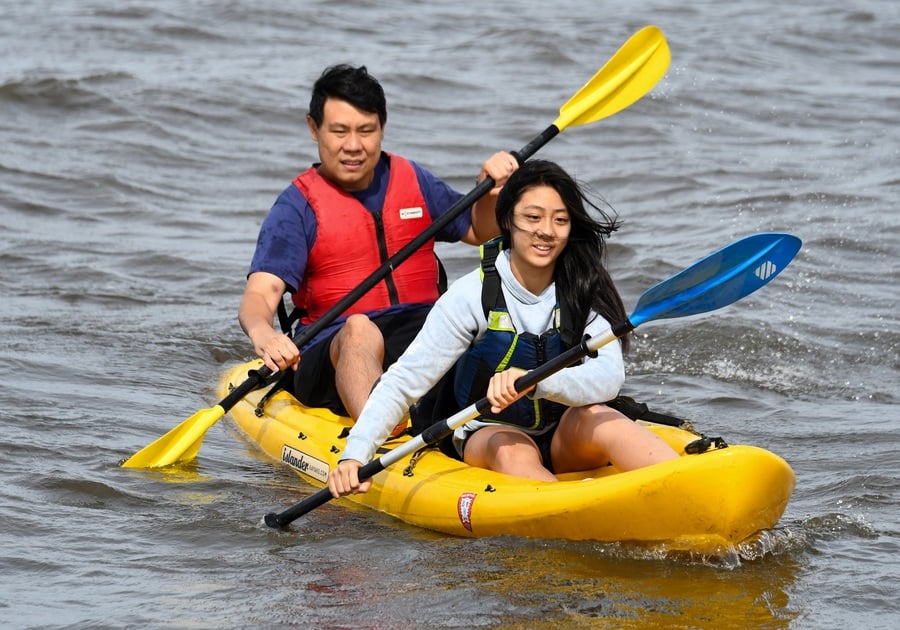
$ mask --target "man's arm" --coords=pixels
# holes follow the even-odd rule
[[[287,286],[279,277],[266,272],[254,272],[249,275],[238,311],[238,317],[241,327],[250,339],[256,353],[273,372],[281,371],[298,364],[300,356],[299,351],[289,336],[274,328],[273,323],[279,302],[283,299]]]
[[[484,163],[476,181],[479,183],[489,176],[495,180],[495,187],[486,195],[473,204],[471,215],[471,225],[468,231],[461,240],[467,244],[478,245],[491,239],[501,233],[496,221],[495,209],[497,194],[509,177],[518,167],[518,162],[512,154],[507,152],[498,152],[493,155]]]

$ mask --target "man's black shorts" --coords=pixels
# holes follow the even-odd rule
[[[348,415],[336,390],[334,368],[331,362],[329,348],[339,329],[331,335],[307,349],[302,355],[300,364],[294,379],[294,396],[306,405],[312,407],[324,407],[339,415]],[[384,370],[394,363],[410,344],[420,330],[431,307],[430,305],[422,305],[397,313],[376,316],[371,320],[380,330],[385,340]]]

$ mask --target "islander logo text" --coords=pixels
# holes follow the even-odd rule
[[[329,471],[328,464],[292,447],[288,445],[283,445],[281,458],[283,462],[300,472],[321,482],[326,484]]]

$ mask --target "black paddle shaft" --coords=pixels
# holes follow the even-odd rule
[[[292,340],[299,347],[303,346],[330,325],[344,312],[446,226],[493,188],[496,182],[493,178],[487,177],[452,206],[428,227],[405,245],[314,322],[300,331]],[[263,385],[268,377],[274,373],[268,366],[264,365],[258,369],[250,371],[247,379],[219,403],[226,412],[251,391]],[[517,152],[511,152],[520,165],[561,132],[555,124],[551,124]]]
[[[406,244],[313,323],[306,327],[293,339],[300,348],[327,327],[345,311],[426,243],[464,211],[489,192],[495,185],[495,179],[487,177],[418,235]],[[554,125],[550,125],[533,139],[518,152],[511,152],[521,165],[543,146],[559,133],[559,129]]]
[[[473,204],[490,192],[496,183],[492,177],[487,177],[453,205],[435,221],[383,263],[356,287],[327,310],[321,317],[305,328],[293,339],[298,346],[303,346],[330,325],[345,311],[402,263]],[[511,152],[518,162],[520,166],[559,133],[559,128],[555,125],[550,125],[517,152]],[[262,368],[258,371],[263,379],[270,375],[269,370]]]

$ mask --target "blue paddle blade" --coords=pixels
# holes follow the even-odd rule
[[[801,240],[793,235],[781,233],[760,233],[743,238],[711,254],[675,275],[651,287],[640,298],[629,320],[633,327],[652,320],[681,317],[707,312],[732,304],[768,283],[789,264],[801,247]]]

